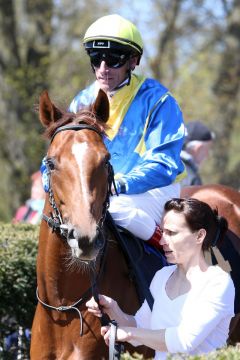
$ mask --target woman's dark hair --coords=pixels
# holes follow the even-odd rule
[[[206,230],[206,236],[203,242],[202,246],[202,250],[205,251],[211,247],[221,243],[228,228],[228,222],[224,217],[218,216],[218,212],[217,209],[214,210],[206,203],[194,198],[173,198],[165,203],[164,208],[165,212],[172,210],[183,214],[190,229],[193,232],[197,231],[203,228]]]

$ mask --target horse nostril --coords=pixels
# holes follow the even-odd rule
[[[72,227],[68,229],[68,233],[67,237],[69,241],[70,240],[73,239],[78,241],[80,237],[80,233],[76,228]]]
[[[69,240],[72,239],[76,238],[74,236],[74,229],[72,228],[70,229],[68,229],[68,236],[67,236]]]

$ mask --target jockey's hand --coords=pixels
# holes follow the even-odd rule
[[[116,302],[111,298],[104,295],[99,295],[99,299],[100,309],[98,304],[93,297],[88,301],[87,300],[86,305],[87,307],[89,312],[98,317],[101,317],[103,312],[109,315],[109,317],[111,313]]]
[[[111,195],[117,195],[119,194],[121,189],[120,190],[120,185],[118,181],[116,179],[115,182],[115,187],[114,184],[112,184],[111,189]]]
[[[112,195],[125,194],[127,189],[127,185],[126,181],[120,178],[118,178],[114,183],[115,183],[115,187],[113,183],[112,185],[111,189]]]

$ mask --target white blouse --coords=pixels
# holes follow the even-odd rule
[[[180,352],[190,354],[188,355],[207,353],[221,347],[225,346],[228,336],[230,320],[234,314],[234,302],[235,290],[231,277],[218,266],[210,266],[207,271],[198,273],[190,291],[171,300],[166,293],[166,285],[167,281],[176,268],[176,265],[172,265],[163,268],[156,273],[150,285],[150,289],[154,299],[154,303],[152,313],[145,299],[141,307],[134,316],[138,327],[155,330],[160,329],[166,329],[165,340],[168,352],[172,354]],[[155,356],[155,360],[166,359],[168,353],[156,351]]]

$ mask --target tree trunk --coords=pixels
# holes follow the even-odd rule
[[[0,213],[3,219],[25,199],[30,195],[30,176],[39,166],[37,154],[43,149],[44,143],[40,136],[36,137],[36,132],[40,133],[40,125],[34,110],[34,106],[38,100],[38,96],[41,91],[48,88],[48,74],[50,43],[52,32],[51,23],[53,8],[53,0],[0,0],[0,41],[1,45],[0,64],[1,108],[1,120],[0,129],[1,139],[0,160],[1,168],[7,168],[3,174],[4,182],[6,189],[0,189],[3,194],[9,194]]]
[[[227,19],[228,23],[225,39],[225,48],[222,54],[222,59],[217,80],[214,85],[213,90],[217,98],[219,109],[219,117],[216,121],[219,123],[218,132],[218,138],[216,144],[215,143],[217,157],[216,158],[216,166],[221,172],[220,182],[227,185],[234,184],[232,176],[234,175],[227,171],[227,165],[229,162],[229,150],[231,143],[231,137],[234,132],[234,126],[237,120],[238,115],[238,100],[240,81],[240,0],[235,0],[230,11],[229,10]],[[239,174],[235,173],[236,177],[236,187],[239,183]]]

